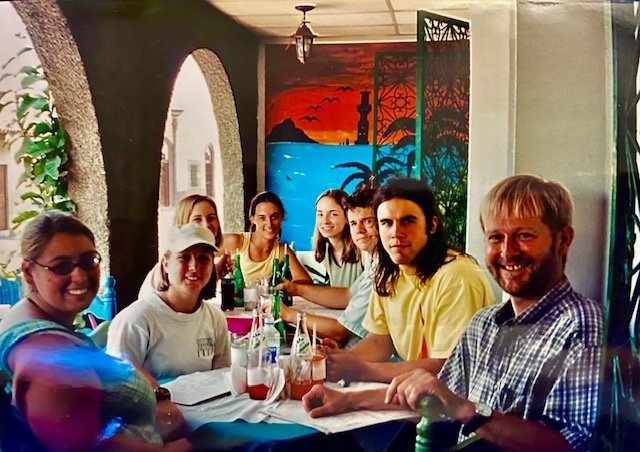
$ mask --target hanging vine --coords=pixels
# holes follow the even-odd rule
[[[0,91],[0,111],[12,105],[15,110],[15,117],[9,127],[18,131],[4,144],[11,149],[20,146],[15,154],[15,161],[23,165],[23,172],[19,178],[18,187],[23,186],[28,190],[20,196],[21,200],[30,203],[30,207],[20,212],[11,220],[14,228],[43,211],[54,209],[75,213],[77,205],[68,197],[68,173],[69,155],[67,151],[68,135],[60,123],[42,64],[20,66],[22,56],[34,51],[32,47],[24,47],[1,67],[0,81],[13,77],[19,84],[19,88]]]

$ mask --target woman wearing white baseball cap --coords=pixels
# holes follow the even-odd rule
[[[179,375],[230,366],[230,345],[225,317],[221,310],[209,300],[214,296],[216,280],[214,265],[215,238],[209,229],[190,223],[180,226],[174,226],[171,230],[167,247],[161,261],[162,280],[153,293],[143,296],[116,315],[111,324],[108,336],[107,353],[137,363],[156,379],[174,378]]]

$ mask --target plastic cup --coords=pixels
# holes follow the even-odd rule
[[[265,400],[272,386],[277,382],[277,373],[279,369],[277,365],[273,365],[270,361],[270,357],[266,350],[262,349],[255,349],[247,351],[247,391],[251,399],[258,400]]]
[[[258,307],[259,299],[259,293],[257,284],[252,284],[244,287],[244,309],[250,311]]]

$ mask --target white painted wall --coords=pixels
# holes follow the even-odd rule
[[[576,205],[574,219],[576,237],[569,255],[567,273],[575,288],[586,295],[598,299],[603,299],[606,275],[608,230],[610,202],[611,158],[613,154],[612,83],[610,21],[607,4],[568,2],[564,4],[524,2],[508,4],[502,2],[493,5],[480,4],[470,9],[472,50],[468,250],[478,256],[482,256],[482,244],[478,221],[478,204],[489,188],[503,177],[514,173],[533,173],[562,182],[572,192]]]

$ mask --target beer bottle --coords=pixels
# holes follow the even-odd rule
[[[233,272],[234,288],[234,303],[235,307],[244,307],[244,299],[243,295],[244,285],[244,280],[240,264],[240,257],[239,250],[237,250],[234,259],[234,268]]]
[[[287,280],[291,281],[292,277],[289,260],[288,247],[285,243],[285,250],[283,258],[283,262],[280,271],[281,277],[281,281]],[[286,306],[293,306],[293,301],[292,296],[283,291],[283,295],[282,300]]]
[[[277,291],[272,294],[271,309],[271,314],[274,320],[274,325],[279,332],[282,343],[285,343],[286,336],[285,335],[285,327],[284,323],[281,318],[281,309],[280,304],[282,301],[282,296],[280,291]]]

